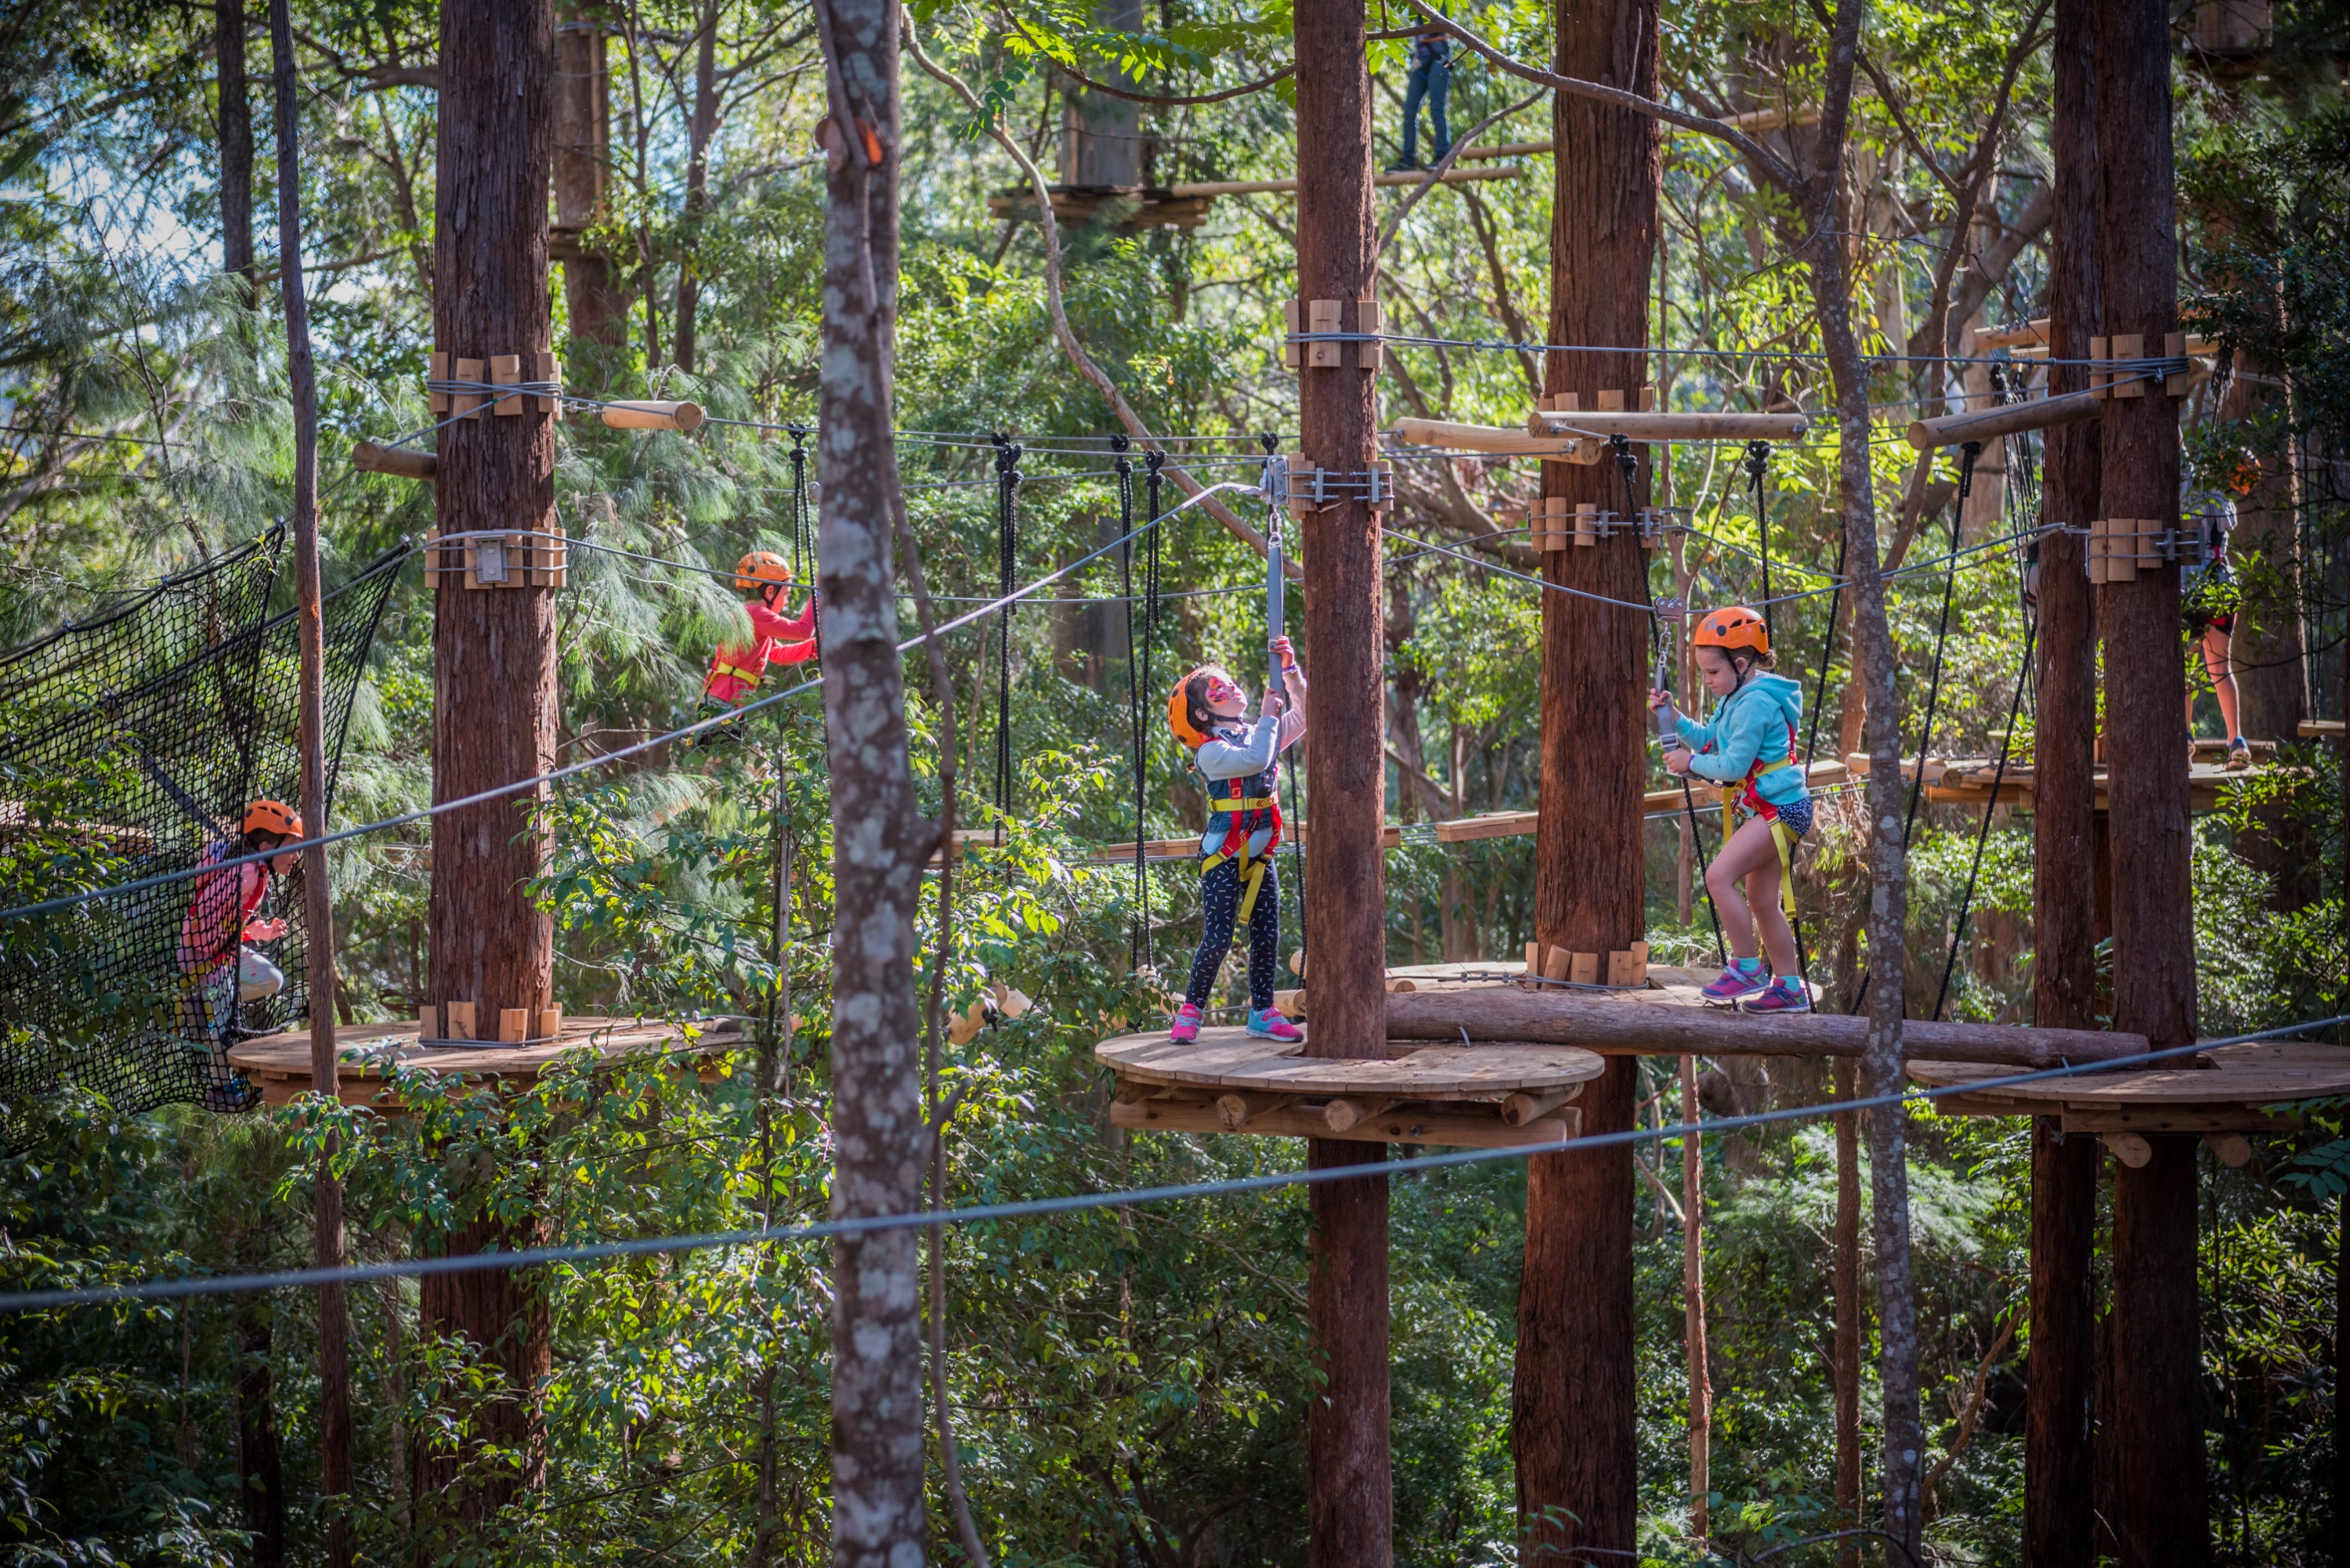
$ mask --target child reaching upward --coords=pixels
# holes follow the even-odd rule
[[[1732,955],[1732,962],[1702,994],[1759,1013],[1810,1010],[1809,992],[1799,975],[1794,932],[1782,905],[1795,843],[1810,830],[1814,814],[1803,771],[1794,766],[1802,694],[1798,683],[1769,672],[1773,662],[1766,628],[1753,609],[1733,606],[1704,617],[1690,641],[1707,689],[1719,700],[1711,724],[1676,715],[1677,743],[1666,752],[1666,765],[1671,773],[1721,784],[1726,806],[1734,802],[1744,818],[1708,867],[1706,883]],[[1673,712],[1671,693],[1657,689],[1648,693],[1650,708]],[[1757,926],[1762,948],[1770,955],[1769,974],[1757,950]],[[1742,880],[1747,894],[1743,905],[1735,895]]]
[[[1302,1041],[1304,1033],[1272,1004],[1278,965],[1281,891],[1272,856],[1283,828],[1275,794],[1279,754],[1304,734],[1306,683],[1287,638],[1273,641],[1288,700],[1285,712],[1281,692],[1268,689],[1258,720],[1246,722],[1246,694],[1221,667],[1205,666],[1186,676],[1170,695],[1169,716],[1175,735],[1191,751],[1191,763],[1211,785],[1211,814],[1201,841],[1203,933],[1170,1036],[1177,1042],[1194,1042],[1237,922],[1247,923],[1250,1006],[1245,1027],[1250,1035],[1287,1042]]]
[[[713,655],[703,690],[704,705],[725,709],[738,706],[756,690],[769,664],[797,664],[816,656],[816,602],[813,594],[798,618],[787,618],[780,612],[783,596],[794,579],[789,565],[771,552],[758,551],[745,555],[739,562],[734,585],[737,590],[757,596],[746,607],[755,639],[747,647],[723,647]]]

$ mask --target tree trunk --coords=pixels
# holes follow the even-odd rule
[[[626,300],[619,287],[618,271],[608,255],[586,247],[583,233],[609,217],[604,202],[609,159],[609,86],[607,35],[579,0],[567,0],[562,26],[556,36],[556,120],[553,161],[556,240],[561,250],[569,333],[576,341],[603,348],[623,348],[627,339]]]
[[[2196,1009],[2178,573],[2166,566],[2141,566],[2135,581],[2101,587],[2097,619],[2104,641],[2112,858],[2113,973],[2116,1027],[2144,1033],[2158,1049],[2193,1042]],[[2204,1564],[2210,1554],[2197,1315],[2194,1138],[2160,1135],[2151,1164],[2116,1171],[2114,1210],[2115,1418],[2118,1442],[2119,1519],[2123,1566]],[[2100,187],[2101,327],[2105,335],[2144,334],[2151,355],[2176,327],[2175,193],[2168,22],[2161,6],[2105,3],[2094,10]],[[2101,511],[2159,531],[2177,527],[2179,462],[2176,402],[2157,385],[2106,403],[2101,422]]]
[[[451,363],[518,354],[525,376],[550,345],[547,192],[552,164],[552,0],[518,0],[500,6],[444,6],[441,18],[434,341]],[[556,730],[555,592],[543,587],[463,587],[464,545],[442,545],[435,621],[434,797],[436,804],[533,777],[552,767]],[[542,785],[435,819],[430,910],[432,1003],[473,1002],[479,1031],[494,1032],[502,1009],[551,1006],[552,919],[534,905],[527,885],[545,867],[549,840],[530,820],[546,788]],[[536,1389],[551,1362],[544,1297],[512,1272],[494,1271],[428,1277],[421,1284],[420,1331],[427,1336],[459,1334],[487,1348],[510,1396],[491,1405],[474,1440],[520,1449],[524,1466],[461,1490],[452,1501],[463,1518],[484,1518],[522,1487],[543,1483],[546,1449]],[[443,537],[485,529],[554,530],[552,417],[527,411],[460,421],[439,432],[438,519]],[[526,1236],[485,1220],[461,1225],[441,1242],[452,1253],[526,1244]],[[421,1461],[419,1497],[449,1487],[464,1456],[433,1453]]]
[[[317,415],[316,373],[307,324],[301,240],[299,120],[289,0],[271,0],[270,17],[273,53],[281,297],[286,324],[295,443],[294,515],[297,597],[300,795],[302,818],[312,836],[327,831],[322,600],[317,523]],[[348,1511],[352,1476],[347,1308],[343,1286],[321,1285],[317,1296],[320,1488],[331,1568],[348,1568],[355,1537]],[[300,854],[305,908],[303,955],[315,1092],[331,1098],[338,1093],[335,1023],[336,971],[331,889],[325,846],[314,844]],[[331,1133],[317,1158],[314,1181],[314,1267],[331,1271],[343,1267],[342,1191],[332,1167],[337,1146]]]
[[[1833,1242],[1833,1288],[1835,1303],[1833,1353],[1835,1449],[1835,1497],[1841,1528],[1860,1526],[1863,1479],[1860,1409],[1865,1307],[1862,1295],[1860,1257],[1859,1113],[1846,1111],[1835,1114],[1836,1198]],[[1856,1097],[1856,1064],[1840,1060],[1833,1067],[1835,1097],[1841,1101]],[[1862,1557],[1856,1541],[1842,1555],[1841,1562],[1856,1568]]]
[[[1306,644],[1313,656],[1305,747],[1315,852],[1305,859],[1303,916],[1317,999],[1306,1052],[1322,1057],[1376,1057],[1385,1053],[1384,707],[1382,569],[1378,514],[1358,499],[1307,514],[1302,523]],[[1315,1568],[1378,1568],[1392,1559],[1388,1341],[1388,1179],[1382,1176],[1314,1186],[1308,1311],[1315,1360],[1326,1381],[1307,1412],[1309,1563]],[[1357,303],[1376,297],[1377,248],[1372,185],[1371,103],[1362,0],[1306,0],[1295,8],[1299,189],[1297,286],[1301,300],[1338,300],[1342,330],[1360,330]],[[1377,386],[1359,345],[1339,345],[1338,365],[1300,370],[1302,449],[1308,463],[1354,476],[1371,472],[1377,446]],[[1384,1146],[1310,1139],[1308,1163],[1317,1169],[1384,1160]]]
[[[920,817],[910,769],[895,597],[895,520],[903,515],[893,443],[894,335],[899,264],[898,195],[899,127],[898,7],[885,0],[819,0],[815,16],[828,72],[825,305],[819,381],[820,578],[827,623],[824,681],[837,876],[834,952],[833,1117],[836,1166],[832,1212],[842,1219],[919,1209],[926,1146],[912,969],[916,902],[937,829]],[[894,1568],[920,1562],[926,1549],[924,1419],[918,1231],[899,1230],[841,1237],[834,1244],[833,1398],[834,1560],[844,1568]]]
[[[1638,1460],[1632,1263],[1634,1150],[1624,1147],[1534,1157],[1528,1162],[1525,1255],[1520,1292],[1513,1427],[1520,1527],[1530,1561],[1636,1549]],[[1648,719],[1639,701],[1648,663],[1650,623],[1639,614],[1544,593],[1534,934],[1543,946],[1602,953],[1645,938],[1642,790],[1648,765]],[[1621,346],[1625,353],[1546,356],[1545,393],[1575,392],[1586,410],[1612,389],[1635,410],[1649,379],[1648,280],[1654,275],[1661,137],[1649,118],[1563,93],[1555,99],[1555,176],[1549,341]],[[1555,41],[1555,70],[1653,98],[1658,91],[1659,8],[1654,0],[1602,0],[1559,11]],[[1545,553],[1544,575],[1559,585],[1627,602],[1643,600],[1648,560],[1637,535],[1626,529],[1591,546]],[[1627,475],[1611,457],[1594,466],[1544,463],[1543,494],[1627,517],[1648,502],[1648,474]],[[1637,1098],[1638,1061],[1617,1057],[1580,1098],[1586,1134],[1631,1128]]]
[[[719,22],[718,0],[707,0],[701,15],[697,40],[694,101],[689,126],[689,157],[684,209],[684,243],[680,257],[673,337],[676,367],[691,374],[694,369],[697,343],[699,283],[696,259],[702,244],[701,225],[706,216],[709,149],[714,134],[717,114],[715,43]]]
[[[1682,1139],[1684,1237],[1684,1329],[1690,1437],[1690,1540],[1703,1547],[1711,1536],[1711,1409],[1704,1274],[1704,1211],[1702,1134],[1688,1134]],[[1697,1057],[1680,1057],[1681,1121],[1693,1126],[1700,1120],[1697,1089]]]
[[[253,167],[255,151],[245,58],[246,20],[244,0],[214,0],[221,222],[224,274],[241,275],[246,282],[245,304],[249,304],[255,272],[253,238]]]
[[[245,1527],[251,1533],[250,1562],[254,1568],[280,1568],[285,1562],[286,1511],[271,1361],[273,1303],[262,1295],[239,1296],[234,1329],[238,1365],[234,1397],[237,1438],[236,1461]]]
[[[2092,1274],[2101,1148],[2091,1135],[2064,1136],[2057,1117],[2033,1120],[2030,1236],[2030,1365],[2026,1397],[2024,1560],[2035,1568],[2091,1568],[2095,1552],[2092,1510],[2083,1505],[2095,1492],[2094,1407],[2095,1351]],[[2034,1021],[2044,1027],[2095,1028],[2098,1015],[2096,879],[2081,872],[2095,861],[2095,599],[2086,576],[2083,536],[2059,531],[2038,539],[2038,711],[2033,755],[2039,781],[2034,826]],[[2054,210],[2052,218],[2049,396],[2085,389],[2087,349],[2098,310],[2097,124],[2090,0],[2056,0],[2053,47]],[[2100,428],[2073,423],[2044,432],[2043,524],[2078,529],[2100,514]]]

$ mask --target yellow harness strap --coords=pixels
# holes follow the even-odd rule
[[[763,679],[763,672],[743,669],[721,662],[713,662],[711,673],[712,678],[719,676],[732,676],[752,682],[754,686]]]
[[[1792,920],[1797,910],[1792,861],[1794,836],[1774,816],[1769,820],[1782,870],[1781,901],[1783,910]],[[1747,780],[1721,786],[1724,842],[1726,847],[1731,830],[1732,816]],[[1751,777],[1754,778],[1792,766],[1793,758],[1784,758],[1759,768]]]
[[[1263,884],[1269,856],[1251,857],[1246,840],[1237,853],[1222,851],[1203,858],[1201,872],[1203,877],[1229,859],[1237,859],[1244,888],[1236,914],[1235,930],[1245,928],[1250,919],[1254,903]]]

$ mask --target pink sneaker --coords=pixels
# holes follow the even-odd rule
[[[1201,1010],[1187,1002],[1179,1010],[1170,1032],[1170,1040],[1176,1043],[1194,1043],[1198,1040],[1202,1020]]]
[[[1752,1013],[1784,1013],[1811,1012],[1813,1004],[1805,983],[1795,977],[1778,977],[1757,995],[1742,1001],[1737,1004],[1741,1011]]]
[[[1734,1003],[1766,989],[1771,978],[1758,957],[1752,960],[1734,960],[1715,981],[1702,989],[1701,995],[1710,1002]]]
[[[1261,1012],[1253,1011],[1247,1016],[1245,1031],[1248,1035],[1287,1043],[1296,1043],[1305,1040],[1304,1033],[1276,1008],[1269,1008]]]

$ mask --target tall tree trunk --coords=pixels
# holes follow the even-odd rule
[[[509,5],[443,6],[441,16],[434,342],[451,364],[515,353],[527,376],[552,345],[547,286],[554,57],[552,0],[514,0]],[[463,545],[442,545],[435,621],[434,801],[445,801],[543,774],[554,761],[556,720],[555,591],[539,587],[463,587]],[[430,910],[432,1003],[473,1002],[479,1028],[494,1030],[502,1009],[551,1006],[552,924],[527,890],[546,862],[548,837],[530,822],[548,791],[543,785],[435,819]],[[544,1484],[545,1437],[536,1392],[552,1362],[545,1296],[508,1270],[427,1276],[421,1285],[421,1334],[463,1336],[484,1348],[507,1393],[485,1407],[475,1440],[521,1451],[525,1463],[460,1488],[452,1500],[463,1518],[484,1518],[523,1487]],[[438,519],[443,538],[490,528],[554,531],[552,417],[528,410],[515,416],[482,415],[447,426],[439,435]],[[536,1221],[513,1229],[487,1220],[461,1224],[438,1242],[452,1253],[525,1245],[538,1234]],[[423,1459],[418,1496],[450,1489],[466,1456],[438,1452]]]
[[[1302,524],[1306,644],[1313,656],[1305,745],[1315,843],[1305,863],[1303,915],[1316,1000],[1306,1052],[1320,1057],[1378,1057],[1385,1053],[1384,711],[1382,569],[1378,514],[1360,499],[1306,514]],[[1307,1412],[1309,1563],[1315,1568],[1378,1568],[1392,1560],[1392,1503],[1389,1449],[1388,1183],[1384,1176],[1315,1185],[1308,1306],[1315,1358],[1326,1381]],[[1360,330],[1357,302],[1375,297],[1378,248],[1373,210],[1371,114],[1363,0],[1305,0],[1295,7],[1298,297],[1339,301],[1341,330]],[[1361,345],[1340,345],[1337,366],[1300,370],[1302,449],[1308,463],[1349,475],[1371,472],[1377,450],[1377,387]],[[1385,1159],[1383,1146],[1316,1139],[1308,1141],[1308,1163],[1319,1169]]]
[[[253,236],[253,182],[254,142],[245,56],[246,19],[244,0],[215,0],[217,123],[220,165],[219,195],[224,273],[244,276],[248,306],[255,275]]]
[[[706,217],[710,145],[714,134],[717,114],[715,46],[719,22],[719,0],[707,0],[701,16],[697,37],[694,104],[689,125],[689,155],[683,230],[684,244],[680,256],[673,337],[677,368],[691,373],[695,366],[700,279],[696,262],[702,246],[702,224]]]
[[[896,614],[894,521],[902,516],[893,444],[894,332],[899,265],[899,18],[892,0],[817,0],[815,16],[827,67],[826,265],[819,380],[820,577],[827,622],[824,686],[836,853],[833,1037],[834,1215],[843,1219],[919,1209],[926,1145],[912,968],[916,901],[937,830],[920,817],[910,769]],[[923,1559],[925,1459],[918,1231],[896,1230],[839,1238],[835,1243],[832,1390],[835,1562],[844,1568],[897,1568]]]
[[[277,1421],[274,1403],[272,1304],[262,1295],[239,1296],[234,1331],[237,1361],[234,1399],[236,1426],[236,1462],[245,1528],[251,1532],[250,1560],[253,1568],[282,1568],[286,1556],[286,1509]]]
[[[1861,1281],[1859,1236],[1861,1206],[1858,1154],[1860,1113],[1846,1111],[1835,1115],[1836,1191],[1832,1251],[1835,1324],[1832,1351],[1835,1411],[1835,1477],[1834,1495],[1842,1528],[1859,1527],[1863,1490],[1863,1460],[1860,1412],[1865,1307]],[[1856,1097],[1856,1065],[1840,1058],[1832,1066],[1835,1095],[1841,1101]],[[1862,1561],[1857,1540],[1849,1546],[1840,1561],[1854,1568]]]
[[[604,199],[610,159],[608,35],[593,16],[603,8],[567,0],[556,40],[556,124],[553,159],[556,244],[563,264],[568,327],[574,340],[605,348],[623,348],[627,339],[626,300],[619,287],[618,271],[608,254],[588,247],[582,234],[608,217]]]
[[[1710,1539],[1711,1400],[1704,1280],[1704,1207],[1702,1134],[1688,1134],[1682,1139],[1684,1237],[1684,1329],[1690,1437],[1690,1540],[1702,1548]],[[1697,1085],[1697,1057],[1680,1057],[1681,1121],[1693,1126],[1700,1120]]]
[[[2146,1034],[2156,1049],[2192,1043],[2197,1028],[2178,572],[2142,564],[2135,581],[2100,587],[2097,620],[2104,641],[2110,812],[2115,1027]],[[2119,1532],[2124,1567],[2204,1564],[2210,1557],[2197,1296],[2194,1138],[2158,1135],[2148,1165],[2116,1169],[2114,1207],[2115,1422],[2118,1432]],[[2174,171],[2168,17],[2162,6],[2103,0],[2093,11],[2099,155],[2102,333],[2146,335],[2146,353],[2156,356],[2177,322]],[[2144,395],[2107,400],[2101,422],[2101,511],[2160,532],[2177,527],[2179,461],[2176,403],[2160,386],[2141,384]]]
[[[2031,1202],[2031,1360],[2026,1398],[2024,1558],[2036,1568],[2091,1568],[2095,1551],[2092,1511],[2082,1504],[2095,1490],[2094,1403],[2096,1359],[2091,1273],[2101,1149],[2093,1135],[2065,1135],[2057,1117],[2034,1118]],[[2038,538],[2038,710],[2033,758],[2038,778],[2034,830],[2034,1019],[2044,1027],[2095,1028],[2098,1015],[2095,879],[2081,874],[2095,855],[2095,599],[2085,571],[2085,541],[2078,532],[2051,532]],[[2092,47],[2092,0],[2055,0],[2053,46],[2054,211],[2052,222],[2049,396],[2085,389],[2088,341],[2099,318],[2096,86]],[[2043,524],[2079,530],[2100,513],[2101,436],[2097,425],[2071,423],[2044,432]]]
[[[1525,1252],[1519,1301],[1513,1428],[1521,1532],[1534,1559],[1636,1549],[1638,1461],[1632,1262],[1634,1150],[1620,1147],[1534,1157],[1528,1162]],[[1534,926],[1543,946],[1605,953],[1645,937],[1642,791],[1648,764],[1648,720],[1640,704],[1651,629],[1643,616],[1545,593],[1543,597],[1542,715]],[[1661,139],[1651,119],[1582,98],[1557,95],[1553,110],[1557,146],[1549,327],[1553,342],[1622,346],[1625,353],[1547,356],[1544,389],[1596,410],[1601,390],[1619,390],[1633,409],[1649,378],[1647,280],[1654,274]],[[1653,98],[1659,87],[1659,8],[1655,0],[1605,0],[1558,11],[1555,70]],[[1550,581],[1624,602],[1643,599],[1647,557],[1628,529],[1590,546],[1544,554]],[[1610,457],[1594,466],[1544,463],[1543,493],[1627,516],[1648,503],[1648,474],[1627,477]],[[1628,1130],[1636,1114],[1638,1062],[1610,1057],[1602,1078],[1579,1097],[1586,1134]]]
[[[301,813],[310,836],[327,828],[322,600],[317,526],[317,418],[316,373],[307,324],[301,238],[299,119],[289,0],[271,0],[281,299],[285,317],[295,440],[294,516],[296,572]],[[352,1476],[347,1303],[341,1284],[321,1285],[317,1298],[320,1390],[320,1489],[331,1568],[348,1568],[355,1537],[348,1511]],[[336,975],[331,891],[325,846],[314,844],[301,853],[305,909],[304,956],[314,1091],[332,1100],[338,1093],[334,1009]],[[332,1167],[337,1146],[331,1133],[317,1159],[314,1180],[314,1267],[330,1271],[343,1267],[342,1190]]]

